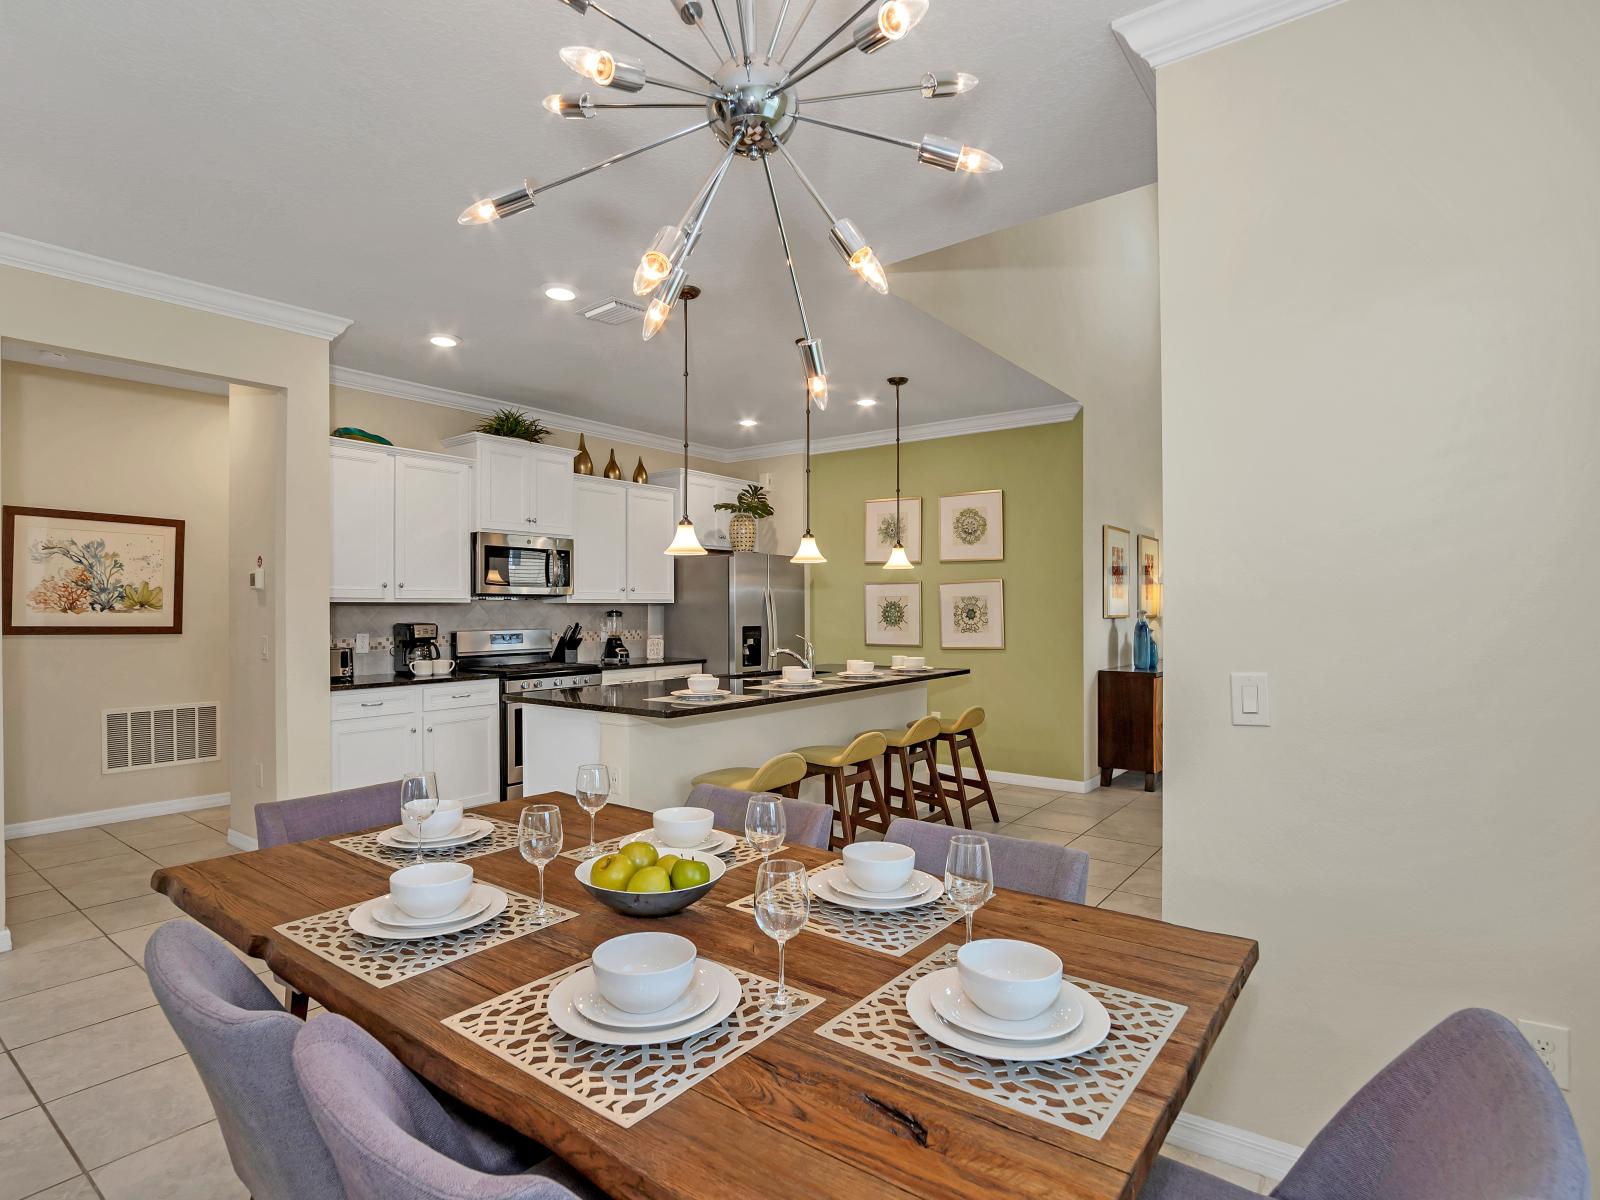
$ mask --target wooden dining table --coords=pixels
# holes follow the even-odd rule
[[[627,1129],[444,1024],[445,1019],[587,958],[598,943],[620,934],[655,928],[688,936],[704,958],[775,979],[777,945],[762,934],[750,914],[727,906],[754,891],[756,863],[730,870],[704,899],[676,915],[647,921],[615,913],[585,892],[567,858],[546,868],[547,897],[578,916],[380,988],[275,930],[283,924],[386,893],[389,868],[324,839],[160,869],[152,884],[184,911],[326,1008],[357,1022],[424,1080],[543,1144],[612,1196],[700,1200],[712,1197],[771,1197],[796,1200],[1049,1196],[1054,1200],[1132,1200],[1258,958],[1255,941],[1000,889],[977,914],[975,936],[1019,938],[1045,945],[1060,956],[1069,974],[1186,1007],[1102,1137],[1090,1137],[953,1088],[820,1036],[817,1029],[901,974],[926,952],[964,939],[959,921],[903,957],[805,932],[787,944],[787,981],[824,1001]],[[536,896],[537,872],[514,848],[471,859],[477,879]],[[589,821],[569,795],[549,794],[472,810],[511,824],[529,801],[560,805],[570,847],[582,843]],[[609,805],[597,817],[602,839],[649,828],[650,813]],[[782,853],[813,866],[834,857],[826,852],[790,846]]]

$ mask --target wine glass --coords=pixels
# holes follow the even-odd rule
[[[945,873],[946,896],[966,915],[966,941],[972,941],[973,914],[993,895],[993,873],[989,843],[984,837],[970,834],[952,836],[949,844]]]
[[[537,867],[539,878],[539,900],[537,915],[542,920],[547,914],[545,902],[544,873],[546,865],[559,855],[563,845],[563,830],[560,810],[556,805],[541,804],[525,807],[519,816],[518,845],[522,857]]]
[[[750,798],[747,805],[744,828],[748,843],[761,854],[763,861],[768,860],[771,854],[781,848],[786,836],[786,825],[785,814],[781,798],[771,795],[757,794]]]
[[[595,843],[595,816],[605,805],[612,786],[608,768],[603,764],[583,764],[578,769],[575,790],[577,803],[590,817],[590,829],[589,844],[581,853],[581,857],[586,860],[598,856],[599,850]]]
[[[440,801],[436,773],[429,771],[407,773],[401,780],[401,816],[403,824],[416,841],[416,858],[419,863],[423,855],[422,830],[425,823],[437,810]]]
[[[786,988],[784,949],[786,942],[805,927],[809,913],[809,894],[806,868],[800,861],[786,859],[767,859],[758,868],[754,901],[754,909],[758,928],[778,943],[779,989],[763,1010],[766,1014],[775,1015],[786,1013],[802,1003]]]

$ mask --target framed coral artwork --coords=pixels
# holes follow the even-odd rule
[[[865,645],[918,646],[922,644],[921,619],[921,588],[917,581],[865,584]]]
[[[1005,649],[1005,621],[1003,580],[987,579],[940,583],[940,605],[941,649]]]
[[[7,634],[178,634],[182,632],[184,522],[180,520],[6,505],[3,510],[3,631]]]
[[[896,539],[896,500],[890,497],[865,501],[865,564],[881,564],[886,562]],[[902,497],[899,502],[899,516],[898,529],[909,560],[914,564],[922,562],[922,510],[920,497]]]
[[[940,523],[939,557],[941,561],[998,561],[1004,558],[1003,492],[999,489],[941,496],[939,505]]]

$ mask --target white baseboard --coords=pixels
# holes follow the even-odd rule
[[[1018,785],[1079,794],[1087,794],[1099,787],[1099,774],[1088,780],[1074,780],[1063,778],[1039,776],[998,770],[988,770],[987,775],[992,782]],[[978,776],[976,768],[966,767],[962,770],[965,778],[976,780]]]
[[[230,803],[230,793],[219,793],[149,803],[7,824],[4,828],[4,836],[7,840],[172,814],[224,806]]]
[[[8,928],[0,926],[0,953],[4,953],[10,951],[12,947],[12,936]]]
[[[1242,1129],[1186,1113],[1179,1113],[1167,1138],[1169,1144],[1206,1156],[1275,1181],[1284,1178],[1302,1153],[1302,1148]]]
[[[258,849],[258,842],[256,838],[230,828],[227,834],[227,839],[230,844],[243,851],[254,851]]]

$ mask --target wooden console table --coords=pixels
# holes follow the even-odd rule
[[[1132,668],[1117,668],[1098,672],[1098,750],[1102,786],[1110,785],[1115,769],[1143,771],[1145,775],[1145,791],[1153,791],[1162,769],[1163,676],[1161,670],[1145,671]]]

